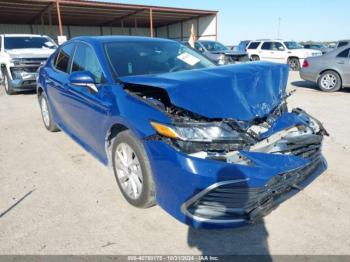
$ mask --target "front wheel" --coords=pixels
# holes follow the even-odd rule
[[[59,131],[59,129],[56,124],[52,119],[52,115],[49,107],[46,95],[43,92],[39,97],[39,103],[41,111],[43,122],[47,130],[48,130],[51,132],[55,132]]]
[[[340,78],[339,74],[334,71],[329,70],[322,73],[318,80],[318,85],[321,90],[325,92],[334,92],[338,91],[341,87],[342,85],[341,80],[341,76]]]
[[[146,208],[155,205],[155,189],[150,164],[146,153],[141,142],[134,136],[130,130],[125,130],[118,134],[113,143],[112,149],[113,165],[114,173],[119,187],[125,199],[133,206],[141,208]]]
[[[300,70],[300,63],[298,58],[290,58],[289,60],[288,58],[288,63],[289,67],[292,71],[296,71]]]
[[[7,95],[11,95],[15,94],[15,91],[13,90],[9,80],[9,77],[6,71],[7,70],[2,70],[3,80],[3,85],[5,89],[5,91]]]

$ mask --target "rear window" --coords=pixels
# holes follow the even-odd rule
[[[248,45],[247,49],[257,49],[259,45],[261,42],[252,42]]]
[[[68,72],[68,65],[71,57],[73,53],[75,44],[73,43],[71,43],[64,46],[60,49],[55,61],[55,68],[63,72]]]
[[[348,58],[349,57],[349,53],[350,49],[350,48],[346,49],[341,52],[337,55],[337,57],[342,58]]]

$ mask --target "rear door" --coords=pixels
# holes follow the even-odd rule
[[[285,63],[287,59],[287,54],[286,49],[282,43],[278,42],[273,42],[272,47],[271,57],[273,62],[281,63]]]
[[[343,85],[350,86],[350,48],[347,48],[339,53],[336,57],[336,59],[337,67],[338,67],[342,78],[343,84]]]
[[[273,54],[274,54],[273,47],[273,42],[270,42],[266,41],[268,42],[263,42],[260,49],[259,54],[261,60],[269,61],[273,62],[274,61]]]

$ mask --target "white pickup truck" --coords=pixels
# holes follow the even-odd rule
[[[293,41],[287,41],[276,39],[267,39],[265,40],[259,40],[251,41],[247,47],[247,53],[249,54],[249,58],[253,61],[263,60],[264,61],[269,61],[279,63],[286,63],[289,65],[290,69],[296,71],[300,69],[304,62],[305,58],[315,56],[319,56],[323,54],[320,50],[306,49],[297,43]]]
[[[57,46],[53,40],[47,36],[42,35],[20,34],[4,34],[0,36],[0,80],[4,87],[7,94],[11,95],[18,91],[31,90],[35,90],[36,86],[36,81],[37,71],[41,64],[45,62],[49,56],[53,53]]]

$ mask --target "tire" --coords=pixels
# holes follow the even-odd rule
[[[288,61],[289,68],[293,71],[299,71],[300,69],[300,62],[298,58],[289,58]]]
[[[5,91],[7,95],[12,95],[16,93],[13,89],[9,81],[9,77],[7,71],[4,69],[2,69],[3,83],[2,83],[4,87]]]
[[[151,169],[147,154],[146,153],[141,142],[134,136],[130,130],[126,130],[119,133],[113,142],[112,150],[113,168],[114,174],[121,192],[125,199],[132,205],[139,208],[147,208],[155,205],[155,188]]]
[[[60,130],[59,129],[54,121],[53,122],[51,111],[49,107],[46,95],[43,92],[39,97],[39,102],[42,118],[44,125],[48,131],[52,132],[56,132]]]
[[[318,85],[321,90],[325,92],[335,92],[339,90],[342,86],[342,81],[340,76],[337,72],[330,70],[326,70],[328,71],[323,72],[319,78],[318,81]]]
[[[251,57],[251,61],[260,61],[260,57],[257,55],[252,55]]]

